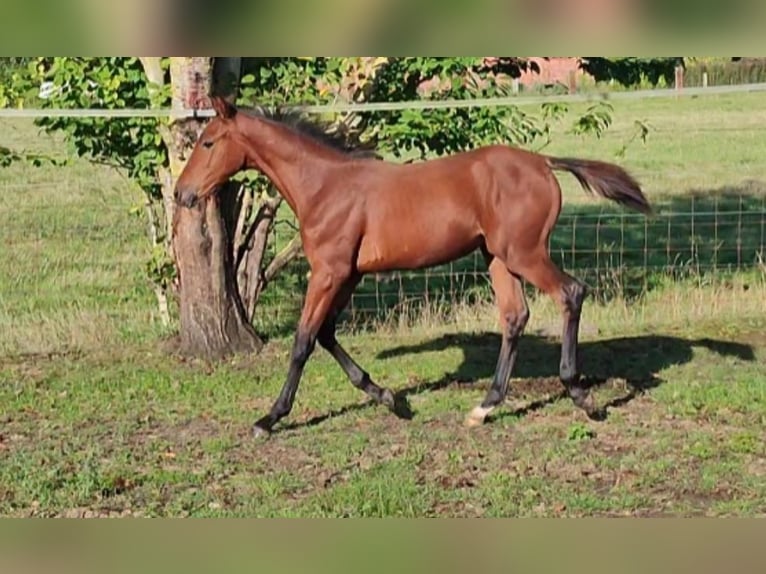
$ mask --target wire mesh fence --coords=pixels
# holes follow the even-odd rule
[[[766,261],[766,183],[753,181],[741,187],[686,194],[658,203],[656,213],[649,217],[594,203],[565,206],[550,239],[551,257],[562,269],[587,283],[594,297],[601,302],[617,297],[626,300],[635,299],[668,280],[703,279],[707,276],[761,269]],[[479,251],[451,263],[422,270],[392,272],[365,276],[353,295],[346,317],[358,322],[385,318],[402,310],[430,304],[450,305],[491,300],[492,292],[486,265]],[[308,266],[305,261],[296,261],[265,296],[264,306],[271,311],[261,319],[266,325],[280,322],[298,313],[307,281]],[[276,235],[292,233],[292,227],[283,222],[275,227]]]

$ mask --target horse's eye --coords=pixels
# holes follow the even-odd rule
[[[211,140],[207,140],[202,142],[203,147],[208,149],[212,147],[213,145],[213,141]]]

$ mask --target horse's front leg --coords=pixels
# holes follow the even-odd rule
[[[268,436],[275,424],[290,413],[305,364],[314,349],[319,331],[332,308],[333,302],[348,276],[329,270],[312,270],[304,305],[293,345],[287,377],[279,396],[273,405],[269,413],[257,421],[252,429],[255,437]]]

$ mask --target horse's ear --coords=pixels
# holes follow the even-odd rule
[[[218,116],[223,119],[232,119],[237,113],[236,107],[225,99],[219,96],[213,96],[211,99],[212,106]]]

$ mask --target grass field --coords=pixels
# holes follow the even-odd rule
[[[216,364],[182,360],[164,351],[167,335],[156,321],[152,292],[142,276],[147,247],[142,220],[128,211],[140,202],[140,193],[111,171],[81,162],[64,170],[13,167],[0,171],[0,516],[415,516],[766,515],[766,273],[756,265],[743,272],[696,275],[679,282],[661,280],[637,297],[614,296],[586,302],[582,328],[582,363],[598,402],[608,408],[605,422],[590,421],[564,397],[557,379],[559,318],[548,300],[533,298],[531,323],[522,342],[509,402],[481,429],[464,429],[461,419],[482,397],[494,369],[499,342],[492,308],[484,304],[431,307],[381,321],[374,330],[347,325],[341,341],[378,382],[409,398],[415,417],[405,421],[366,403],[324,351],[318,350],[309,362],[293,413],[282,430],[263,443],[249,439],[249,424],[271,404],[283,381],[289,353],[289,315],[260,356],[240,357]],[[746,199],[743,224],[757,241],[766,182],[763,173],[766,98],[748,95],[615,102],[615,124],[602,140],[580,140],[560,130],[546,153],[612,159],[637,118],[656,127],[646,146],[632,145],[622,163],[634,170],[659,208],[681,211],[694,197],[717,201],[724,189]],[[7,122],[0,145],[59,151],[60,145],[20,122]],[[568,212],[603,209],[562,175]],[[566,246],[567,223],[563,221],[559,244]]]

